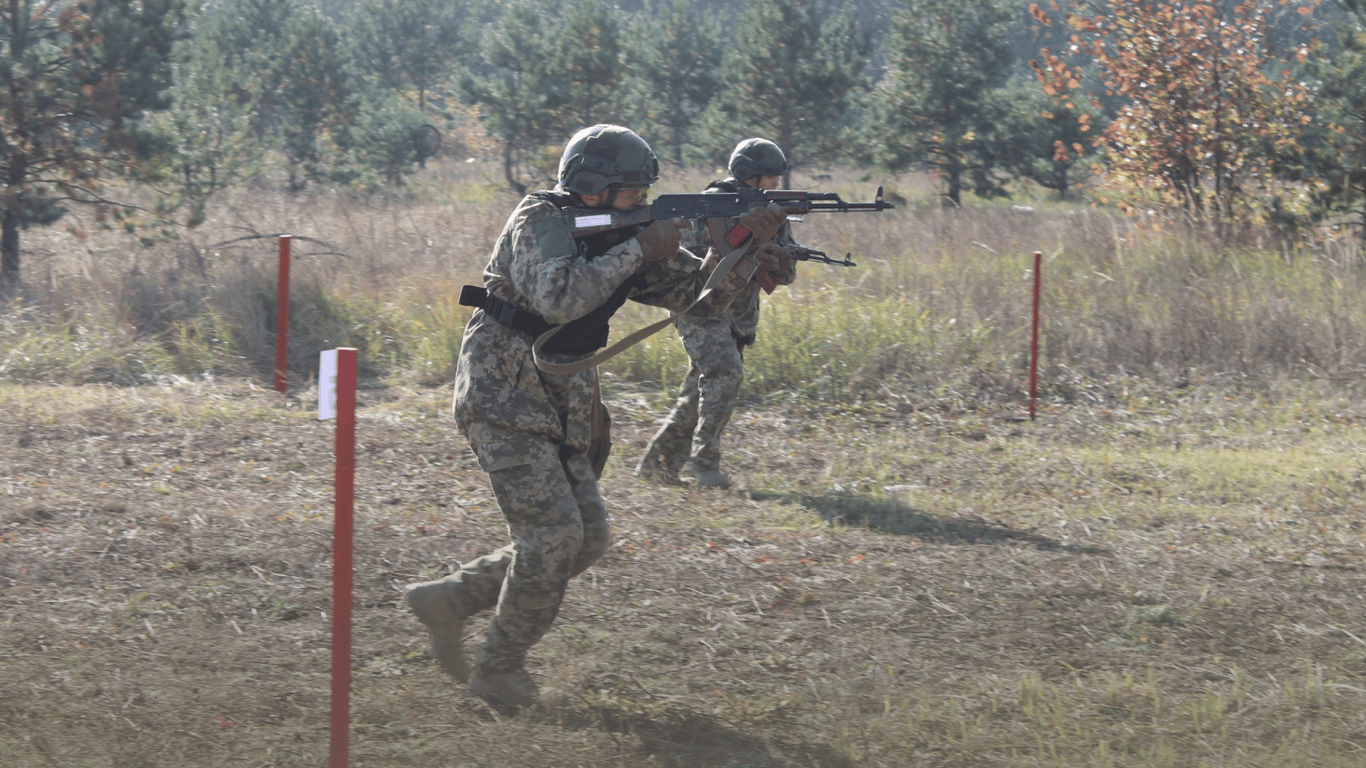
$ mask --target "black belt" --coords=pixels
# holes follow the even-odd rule
[[[498,323],[528,334],[535,339],[554,326],[547,322],[537,314],[526,310],[521,310],[490,294],[483,286],[466,285],[462,287],[459,301],[460,305],[480,308]]]
[[[555,326],[533,312],[517,308],[491,294],[482,286],[464,285],[461,290],[459,305],[481,308],[489,317],[500,324],[529,335],[534,340]],[[545,345],[545,352],[576,355],[589,354],[607,344],[608,330],[604,322],[601,328],[587,326],[572,322]]]

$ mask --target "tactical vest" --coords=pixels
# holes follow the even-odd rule
[[[599,306],[588,313],[566,324],[542,349],[546,353],[569,355],[587,355],[607,345],[610,331],[610,319],[625,303],[632,291],[646,286],[644,275],[637,273],[628,278]],[[495,296],[489,295],[484,287],[466,285],[461,290],[460,305],[480,307],[495,321],[536,338],[555,326],[529,310],[513,307]],[[577,257],[590,261],[635,236],[648,225],[630,227],[593,234],[577,240]],[[560,210],[574,206],[575,200],[571,194],[557,191],[530,192],[531,197],[550,203]]]

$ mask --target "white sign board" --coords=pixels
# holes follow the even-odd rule
[[[337,417],[338,359],[338,350],[325,350],[320,353],[320,366],[318,384],[319,401],[318,406],[319,419],[324,420]]]

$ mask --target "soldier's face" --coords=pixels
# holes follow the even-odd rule
[[[610,206],[618,210],[628,210],[637,206],[645,197],[649,188],[645,186],[617,186],[606,189],[599,193],[592,195],[584,194],[580,195],[584,205],[591,208]]]

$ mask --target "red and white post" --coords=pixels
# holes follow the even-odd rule
[[[289,292],[290,270],[290,253],[291,235],[280,235],[278,265],[275,375],[275,390],[284,393],[287,388],[288,353]]]
[[[319,419],[336,418],[335,459],[333,622],[331,680],[332,684],[329,768],[347,768],[349,748],[349,697],[351,678],[351,643],[353,566],[355,421],[357,350],[352,348],[322,351],[319,378]]]

